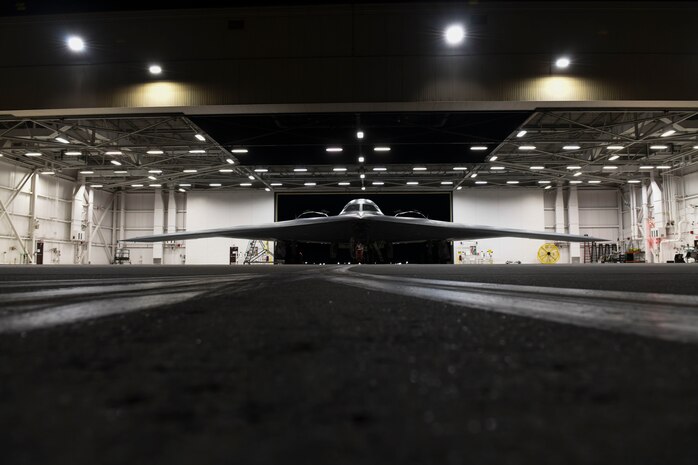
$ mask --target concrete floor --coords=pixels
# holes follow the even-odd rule
[[[694,464],[698,453],[698,265],[603,265],[570,266],[312,266],[160,267],[154,266],[0,267],[0,448],[3,464],[68,463],[72,464],[313,463],[353,464],[360,463],[455,464],[466,463],[538,463]]]

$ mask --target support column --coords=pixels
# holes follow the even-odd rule
[[[124,190],[118,192],[119,198],[119,223],[118,242],[123,243],[125,236],[125,204],[126,198]]]
[[[643,182],[642,189],[642,229],[645,245],[645,250],[646,260],[651,263],[655,263],[654,256],[654,251],[652,239],[650,233],[649,201],[649,190],[647,184]]]
[[[562,186],[558,186],[556,191],[555,214],[555,233],[565,233],[564,208],[564,195]]]
[[[83,229],[83,221],[84,199],[85,187],[84,184],[76,187],[73,197],[71,217],[71,239],[75,246],[73,263],[78,264],[82,263],[82,246],[85,240],[85,233]]]
[[[633,242],[638,239],[638,226],[636,198],[636,190],[634,185],[630,185],[629,188],[630,210],[631,232],[630,238]]]
[[[157,189],[154,194],[153,235],[163,234],[164,209],[162,193]],[[161,264],[163,256],[163,242],[154,242],[152,251],[153,255],[153,264]]]
[[[91,261],[93,238],[94,233],[93,228],[94,200],[94,191],[91,187],[87,191],[87,216],[86,220],[87,242],[86,258],[87,264],[91,264]]]
[[[168,193],[167,214],[167,233],[171,234],[176,232],[176,206],[175,193],[174,188],[171,188]],[[167,263],[176,264],[176,260],[175,256],[177,252],[176,248],[172,245],[168,250],[168,256],[166,261]]]
[[[578,194],[576,186],[570,186],[568,206],[569,234],[579,234],[579,213]],[[580,245],[578,242],[570,242],[570,263],[581,263]]]
[[[38,195],[37,187],[38,183],[38,175],[33,175],[31,182],[30,213],[28,228],[29,243],[28,244],[28,259],[29,263],[35,263],[36,251],[36,237],[37,215],[37,210],[36,212]]]

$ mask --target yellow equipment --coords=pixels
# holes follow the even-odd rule
[[[539,249],[537,255],[539,262],[543,264],[553,264],[557,263],[560,258],[560,252],[557,246],[553,243],[544,243]]]

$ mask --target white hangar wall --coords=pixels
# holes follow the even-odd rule
[[[274,194],[262,191],[231,192],[222,191],[218,192],[188,192],[187,207],[187,224],[190,225],[189,230],[207,229],[274,222]],[[238,258],[238,263],[242,263],[244,253],[249,241],[245,239],[213,238],[186,241],[186,264],[229,264],[229,248],[237,246],[239,251]],[[269,246],[273,248],[273,242]]]

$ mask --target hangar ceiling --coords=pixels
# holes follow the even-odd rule
[[[684,173],[694,170],[698,143],[698,111],[545,110],[530,112],[428,112],[237,115],[194,117],[175,115],[28,119],[0,118],[0,154],[9,162],[53,176],[79,181],[104,189],[263,189],[278,191],[400,191],[451,190],[466,187],[510,186],[545,187],[570,184],[618,186],[648,178],[652,173]],[[363,139],[357,138],[357,131],[363,131]]]

